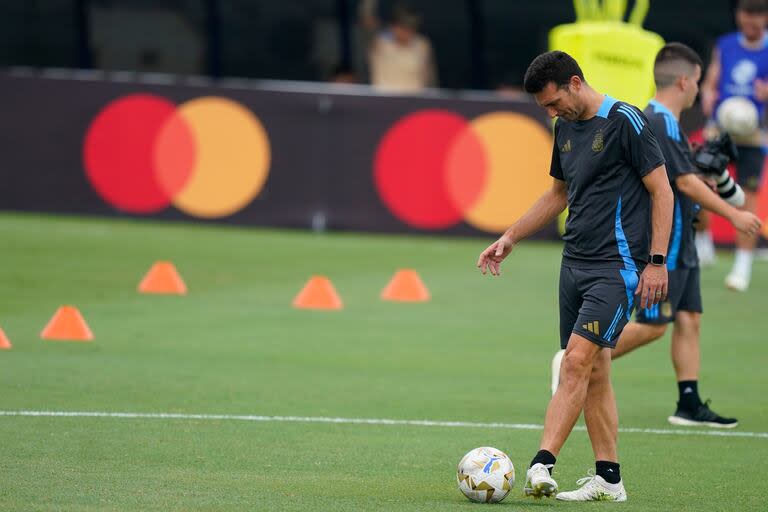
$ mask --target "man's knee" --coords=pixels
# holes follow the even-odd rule
[[[600,347],[580,336],[574,334],[569,342],[569,346],[566,350],[562,363],[562,380],[575,382],[588,379],[594,365],[596,356],[600,350]]]
[[[696,312],[680,311],[675,315],[675,329],[682,334],[691,335],[698,335],[700,330],[701,314]]]

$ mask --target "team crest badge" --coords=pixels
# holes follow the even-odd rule
[[[604,144],[603,133],[600,129],[596,134],[592,144],[592,148],[593,152],[601,152],[604,148]]]
[[[663,316],[667,317],[671,317],[672,315],[672,310],[670,302],[663,302],[661,308],[661,312]]]

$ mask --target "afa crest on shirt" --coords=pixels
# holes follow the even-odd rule
[[[604,148],[604,143],[603,134],[602,130],[598,130],[592,143],[592,148],[593,152],[601,152]]]

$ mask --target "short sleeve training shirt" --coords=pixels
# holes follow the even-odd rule
[[[550,175],[566,182],[569,212],[564,237],[563,264],[578,268],[623,268],[629,270],[641,270],[647,261],[650,242],[650,197],[641,179],[665,162],[655,136],[645,115],[635,107],[606,96],[596,116],[586,121],[567,121],[559,118],[555,126],[555,136]]]

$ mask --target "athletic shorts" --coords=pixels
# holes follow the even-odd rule
[[[618,269],[591,269],[577,268],[561,265],[559,291],[560,315],[560,346],[565,350],[571,333],[575,333],[602,347],[614,348],[621,332],[631,316],[634,305],[634,293],[639,281],[639,275],[637,271]]]
[[[764,163],[764,154],[761,147],[751,146],[742,146],[737,146],[738,156],[736,163],[736,167],[737,181],[745,190],[754,192],[758,190],[760,186],[762,171]]]
[[[699,268],[678,268],[669,272],[668,300],[649,308],[637,310],[636,319],[637,323],[654,324],[665,324],[673,322],[677,311],[683,311],[699,313],[703,312],[700,284],[700,273]]]

